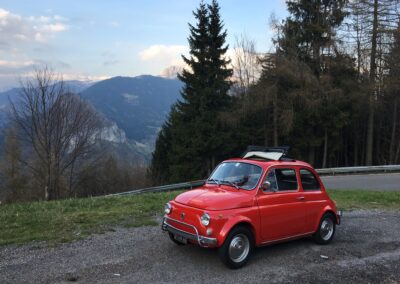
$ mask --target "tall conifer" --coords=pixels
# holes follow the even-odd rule
[[[229,61],[225,57],[228,47],[225,43],[227,33],[220,18],[220,8],[216,0],[208,5],[202,2],[197,10],[193,13],[197,23],[193,25],[189,24],[190,35],[188,39],[190,50],[189,56],[182,56],[187,66],[178,77],[184,84],[181,94],[181,98],[172,109],[168,120],[161,131],[157,140],[151,168],[152,176],[160,182],[172,182],[206,177],[218,161],[224,158],[227,151],[225,144],[229,134],[218,119],[220,112],[229,108],[231,99],[228,93],[230,86],[229,78],[232,74],[232,70],[228,68]]]

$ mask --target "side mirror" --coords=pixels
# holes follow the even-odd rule
[[[271,186],[271,183],[268,181],[264,181],[261,187],[263,191],[267,191],[270,190]]]

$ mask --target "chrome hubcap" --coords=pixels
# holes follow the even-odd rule
[[[320,234],[322,239],[326,241],[330,239],[332,237],[334,230],[334,226],[333,222],[331,218],[327,218],[325,219],[324,219],[321,225],[320,230]]]
[[[249,240],[247,236],[243,234],[238,234],[231,240],[229,248],[229,253],[230,259],[234,262],[238,263],[243,261],[247,256],[249,252],[250,248],[250,244]]]

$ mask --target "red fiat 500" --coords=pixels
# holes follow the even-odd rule
[[[242,158],[227,160],[219,164],[203,186],[199,188],[182,193],[165,205],[165,214],[161,228],[168,233],[172,241],[180,245],[190,243],[199,245],[203,247],[218,247],[221,260],[230,268],[238,268],[243,266],[248,260],[254,247],[310,236],[319,244],[328,244],[333,238],[335,231],[335,225],[340,224],[341,212],[337,211],[335,203],[330,199],[316,171],[307,163],[284,157],[288,147],[270,148],[251,146]]]

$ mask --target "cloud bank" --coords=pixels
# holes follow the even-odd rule
[[[151,61],[163,63],[163,62],[167,62],[167,65],[179,65],[183,63],[181,57],[181,55],[188,52],[188,47],[184,45],[164,45],[158,44],[160,45],[152,45],[145,49],[140,52],[139,56],[142,61]]]
[[[0,47],[8,46],[33,42],[43,43],[54,37],[55,34],[68,30],[69,27],[66,23],[67,19],[57,15],[51,16],[37,16],[39,17],[31,16],[25,17],[0,8],[0,24],[1,42]]]

